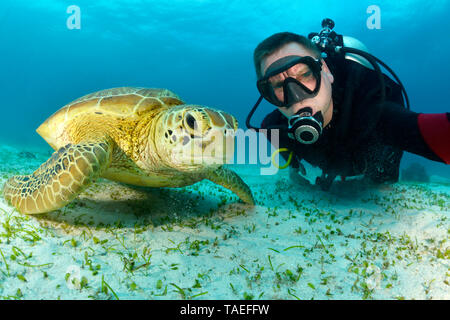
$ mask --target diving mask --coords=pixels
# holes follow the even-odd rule
[[[257,81],[257,87],[262,96],[271,103],[279,107],[288,107],[305,99],[315,97],[320,89],[322,64],[320,59],[315,59],[310,56],[303,56],[290,55],[282,58],[272,63],[266,71],[265,76]]]

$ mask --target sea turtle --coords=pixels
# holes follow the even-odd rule
[[[65,206],[98,177],[133,185],[157,187],[182,187],[207,179],[233,191],[247,204],[255,204],[250,189],[236,173],[223,167],[224,161],[234,154],[233,138],[237,125],[237,120],[231,115],[221,111],[197,105],[187,105],[174,93],[165,89],[130,87],[121,87],[99,91],[82,97],[61,108],[40,125],[37,131],[50,145],[56,152],[31,175],[13,176],[5,183],[3,193],[5,198],[22,213],[31,214],[48,212]]]

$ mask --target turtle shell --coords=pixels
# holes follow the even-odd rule
[[[167,89],[132,87],[118,87],[99,91],[83,96],[64,106],[53,114],[43,123],[39,127],[36,131],[54,148],[56,148],[56,140],[63,134],[67,123],[81,114],[86,115],[92,114],[101,115],[111,115],[118,118],[139,119],[143,114],[161,107],[169,107],[184,104],[184,102],[174,93]]]

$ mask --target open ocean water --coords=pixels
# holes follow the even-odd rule
[[[254,208],[239,202],[237,195],[207,180],[184,188],[134,188],[101,178],[64,208],[40,215],[23,215],[0,198],[0,299],[381,299],[450,299],[449,244],[450,167],[405,152],[400,171],[412,167],[425,172],[429,182],[414,181],[402,175],[398,183],[372,187],[361,186],[357,180],[346,183],[335,182],[329,192],[292,184],[285,169],[274,175],[262,175],[261,170],[267,163],[229,165],[250,186],[256,201]],[[168,88],[187,102],[224,110],[235,116],[242,130],[248,113],[259,96],[253,64],[253,50],[260,41],[276,32],[289,31],[304,35],[320,31],[322,18],[333,18],[336,32],[360,39],[372,54],[386,62],[399,76],[407,90],[413,111],[428,113],[449,112],[447,76],[450,72],[447,54],[450,48],[449,25],[450,1],[345,1],[132,1],[5,0],[0,3],[0,96],[2,119],[0,130],[0,184],[16,174],[30,174],[51,156],[53,149],[34,131],[56,110],[83,95],[103,89],[126,86]],[[251,122],[258,124],[273,107],[264,101]],[[307,178],[313,181],[321,171],[308,165]]]

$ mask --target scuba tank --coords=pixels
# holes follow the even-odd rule
[[[347,36],[343,36],[343,43],[344,47],[357,49],[365,52],[369,52],[367,48],[362,42],[355,38]],[[352,53],[346,53],[345,56],[346,59],[351,60],[357,62],[366,67],[373,70],[375,69],[373,67],[367,59],[359,55]]]
[[[353,60],[368,68],[377,71],[381,89],[381,102],[384,102],[386,94],[383,74],[382,73],[379,65],[383,66],[393,77],[401,88],[404,97],[406,108],[410,109],[409,99],[405,89],[399,78],[392,69],[387,66],[384,62],[369,53],[366,46],[362,42],[355,38],[347,36],[338,35],[333,29],[335,25],[334,21],[326,17],[322,22],[322,30],[318,33],[309,33],[308,38],[321,50],[323,58],[344,54],[345,59]]]

